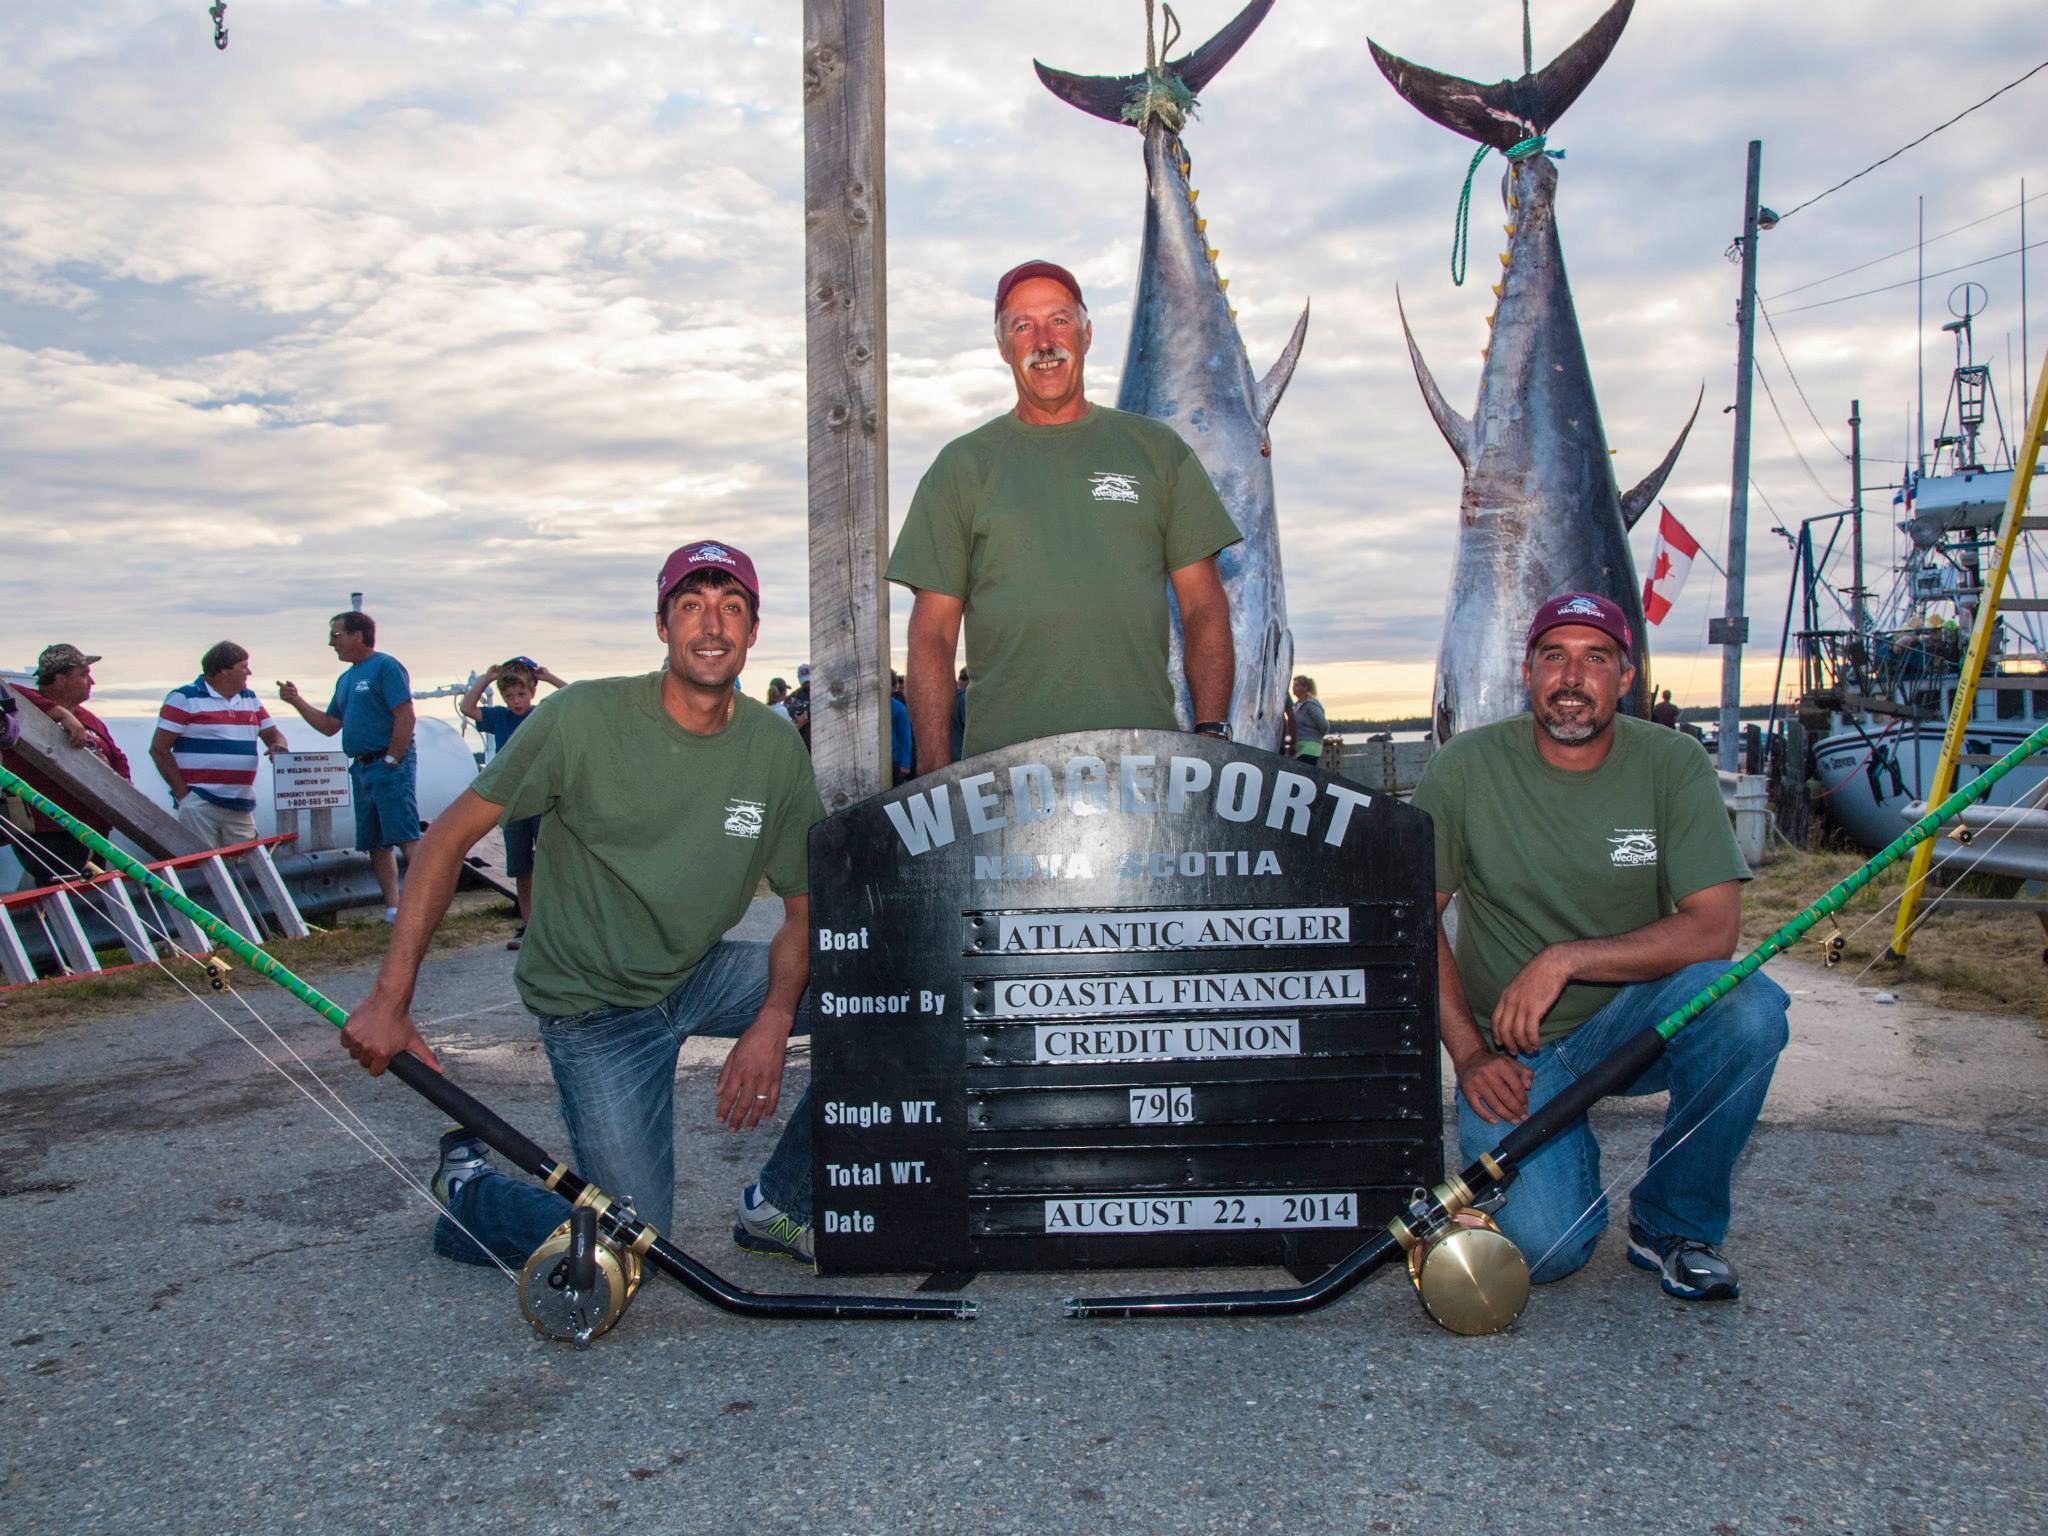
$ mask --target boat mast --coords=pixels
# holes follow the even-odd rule
[[[1853,585],[1851,589],[1851,622],[1855,637],[1853,655],[1860,655],[1867,626],[1866,617],[1865,566],[1860,433],[1861,425],[1860,402],[1853,399],[1849,421],[1851,445]],[[1862,691],[1860,660],[1853,663],[1858,691]]]

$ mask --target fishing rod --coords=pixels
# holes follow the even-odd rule
[[[680,1250],[632,1211],[547,1152],[482,1102],[410,1052],[392,1057],[390,1072],[513,1164],[570,1203],[570,1216],[528,1260],[520,1276],[520,1307],[536,1330],[549,1337],[585,1343],[614,1325],[639,1285],[644,1266],[654,1267],[714,1307],[749,1318],[801,1320],[971,1320],[977,1305],[965,1299],[757,1293],[737,1286]],[[13,794],[66,830],[109,868],[142,886],[243,961],[251,971],[275,983],[339,1029],[346,1026],[348,1013],[269,954],[2,766],[0,791]],[[212,972],[215,989],[225,986],[219,971]]]
[[[1985,795],[2022,760],[2048,749],[2048,725],[2044,725],[1824,894],[1676,1010],[1624,1042],[1598,1065],[1531,1114],[1493,1149],[1428,1193],[1420,1192],[1382,1232],[1313,1281],[1291,1289],[1067,1299],[1064,1311],[1069,1318],[1237,1317],[1287,1315],[1319,1309],[1404,1255],[1417,1292],[1432,1318],[1455,1333],[1484,1334],[1504,1328],[1518,1316],[1530,1293],[1528,1267],[1520,1252],[1490,1219],[1522,1164],[1599,1100],[1635,1081],[1660,1058],[1670,1039],[1764,965],[1841,907],[1875,877]]]

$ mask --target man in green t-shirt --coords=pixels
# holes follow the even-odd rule
[[[369,999],[350,1016],[343,1043],[375,1075],[403,1050],[439,1066],[408,1012],[418,968],[454,888],[464,854],[493,824],[540,816],[549,857],[538,866],[531,918],[514,974],[522,999],[537,1017],[578,1172],[658,1229],[669,1229],[675,1189],[673,1130],[674,1074],[682,1040],[692,1035],[737,1037],[717,1082],[716,1119],[737,1133],[772,1117],[808,971],[807,830],[823,816],[808,757],[792,725],[733,687],[759,632],[759,585],[751,559],[730,545],[704,540],[673,551],[657,579],[656,631],[668,650],[662,671],[569,685],[532,717],[426,834],[408,879],[389,950]],[[465,1262],[522,1261],[567,1215],[566,1201],[488,1167],[480,1141],[456,1130],[445,1136],[434,1192],[446,1211],[436,1228],[436,1250]],[[734,1237],[743,1247],[811,1261],[811,1116],[800,1101],[758,1181],[744,1191]],[[763,879],[784,902],[783,923],[768,944],[726,940]]]
[[[1632,682],[1629,623],[1614,603],[1589,593],[1566,593],[1539,608],[1528,634],[1523,672],[1532,712],[1458,734],[1432,760],[1411,801],[1434,819],[1438,912],[1458,897],[1455,951],[1439,930],[1440,1033],[1457,1075],[1461,1161],[1468,1163],[1495,1147],[1511,1128],[1635,1034],[1656,1023],[1722,973],[1739,937],[1741,883],[1750,875],[1734,841],[1711,763],[1690,738],[1616,713]],[[1626,1090],[1632,1095],[1670,1092],[1666,1121],[1631,1195],[1628,1259],[1660,1274],[1664,1291],[1688,1299],[1731,1299],[1740,1292],[1735,1269],[1719,1251],[1729,1222],[1733,1170],[1763,1104],[1777,1057],[1787,1040],[1786,993],[1761,974],[1748,979],[1672,1040],[1662,1059]],[[1540,1283],[1564,1277],[1587,1262],[1607,1221],[1597,1142],[1584,1118],[1522,1163],[1499,1219]]]
[[[1178,721],[1169,673],[1169,585],[1181,616],[1186,675],[1196,731],[1227,737],[1234,665],[1228,603],[1213,557],[1241,539],[1194,452],[1165,423],[1088,402],[1083,370],[1093,333],[1077,280],[1052,262],[1031,261],[1004,275],[996,290],[996,341],[1016,385],[1015,408],[946,446],[921,481],[891,557],[887,578],[915,591],[908,633],[908,704],[920,775],[952,761],[948,727],[955,700],[954,666],[964,622],[970,673],[964,751],[971,756],[1046,734],[1109,727],[1174,728]]]

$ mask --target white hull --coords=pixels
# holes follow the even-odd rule
[[[421,716],[415,734],[418,752],[417,808],[422,821],[430,820],[446,809],[474,778],[478,768],[469,742],[449,721]],[[170,791],[148,754],[156,717],[102,718],[130,762],[131,778],[138,788],[168,808]],[[293,752],[338,751],[338,739],[321,736],[295,717],[275,717]],[[270,836],[277,831],[270,770],[267,763],[259,770],[255,787],[257,835]],[[10,847],[0,847],[0,890],[15,890],[19,880],[19,861]],[[353,847],[353,811],[344,808],[334,811],[336,839],[344,850]],[[324,880],[332,880],[332,864],[345,861],[331,854],[322,860]],[[142,851],[118,837],[116,842],[139,857]],[[280,850],[280,867],[291,877],[290,867],[282,861],[289,850]]]
[[[1866,848],[1878,849],[1899,836],[1909,824],[1908,808],[1923,800],[1934,776],[1945,729],[1943,723],[1893,721],[1831,731],[1818,745],[1815,756],[1828,814]],[[1969,845],[1942,838],[1937,851],[1944,862],[1960,868],[2048,880],[2048,834],[2037,830],[1980,829]],[[2041,806],[2048,791],[2048,767],[2030,760],[2006,775],[1986,798],[1989,806]],[[1999,755],[2019,745],[2039,721],[1972,721],[1965,750]],[[1968,765],[1958,770],[1958,784],[1967,784],[1975,769]]]

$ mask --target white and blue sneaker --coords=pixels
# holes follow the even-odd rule
[[[1736,1269],[1715,1246],[1697,1239],[1678,1237],[1653,1237],[1631,1221],[1627,1254],[1630,1264],[1659,1274],[1662,1288],[1667,1294],[1686,1300],[1725,1300],[1739,1298],[1740,1288]]]
[[[430,1186],[433,1197],[445,1212],[462,1184],[489,1168],[487,1144],[467,1128],[457,1126],[444,1133],[440,1139],[440,1160]]]
[[[816,1267],[811,1223],[796,1220],[764,1197],[757,1182],[745,1187],[732,1231],[732,1239],[736,1246],[753,1253],[788,1257],[806,1265]]]

